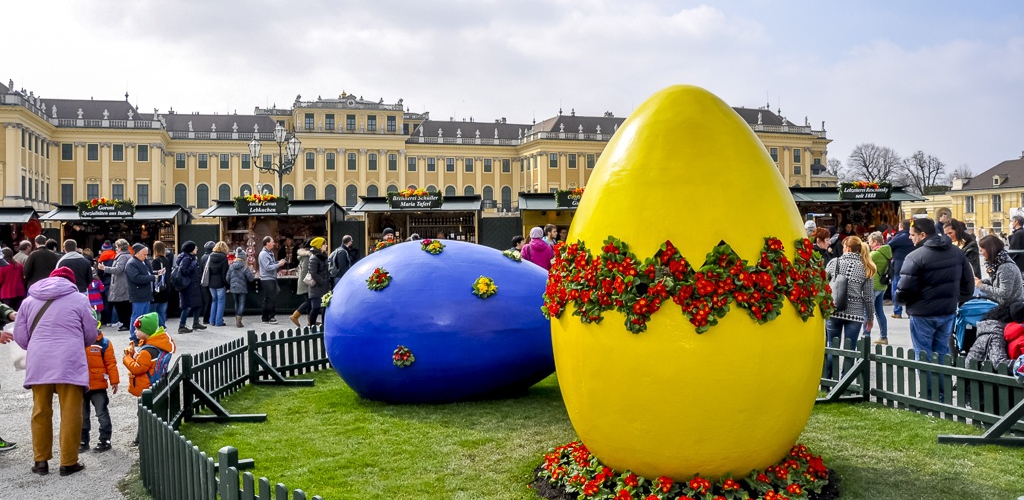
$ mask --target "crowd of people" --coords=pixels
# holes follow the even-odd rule
[[[866,236],[867,244],[847,228],[835,233],[810,222],[805,226],[817,252],[826,263],[826,271],[835,296],[845,296],[843,303],[826,323],[829,345],[834,347],[834,339],[843,339],[851,345],[862,336],[870,339],[876,319],[880,329],[874,344],[889,344],[884,296],[891,290],[893,319],[904,319],[904,309],[908,315],[912,345],[920,358],[949,354],[951,347],[961,349],[968,360],[989,361],[995,364],[1011,361],[1024,353],[1024,216],[1012,217],[1013,232],[1005,239],[995,233],[976,238],[963,222],[944,215],[937,220],[917,218],[902,221],[894,232],[882,227]],[[996,304],[977,324],[975,339],[965,338],[957,345],[950,341],[959,308],[974,298],[984,298]],[[945,397],[940,386],[940,399]]]
[[[177,255],[160,240],[150,246],[121,239],[104,242],[97,257],[90,249],[79,249],[76,240],[68,239],[61,245],[42,236],[20,243],[16,252],[10,248],[0,248],[0,325],[14,323],[13,332],[0,332],[0,343],[16,342],[25,352],[25,387],[33,392],[31,427],[34,462],[31,472],[42,475],[49,474],[49,461],[53,459],[53,401],[55,395],[61,416],[58,443],[62,477],[84,469],[78,453],[90,450],[91,418],[94,413],[98,424],[96,452],[111,450],[112,423],[107,407],[109,402],[108,389],[116,395],[120,381],[114,347],[101,331],[104,325],[128,332],[130,341],[120,360],[129,373],[128,392],[137,397],[166,371],[176,344],[166,330],[168,303],[177,298],[181,313],[176,332],[182,334],[224,325],[227,294],[234,295],[235,326],[241,328],[247,294],[257,278],[262,292],[262,322],[274,325],[280,267],[299,266],[299,293],[308,297],[291,319],[298,327],[301,314],[309,314],[308,325],[318,324],[323,297],[359,257],[351,236],[345,235],[340,246],[329,254],[326,238],[316,236],[298,248],[288,241],[280,255],[274,253],[277,241],[268,235],[256,257],[240,246],[232,252],[226,242],[207,242],[200,258],[194,241],[185,241]],[[16,443],[0,437],[0,453],[16,448]],[[259,263],[255,274],[250,263]]]

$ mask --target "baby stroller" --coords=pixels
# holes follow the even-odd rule
[[[954,334],[950,341],[950,352],[965,355],[969,350],[973,344],[976,338],[976,325],[987,313],[997,305],[997,303],[987,299],[975,298],[960,305],[955,316],[954,329]]]

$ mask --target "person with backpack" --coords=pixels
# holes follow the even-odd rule
[[[130,344],[124,351],[122,362],[129,372],[129,380],[128,387],[129,393],[137,397],[141,397],[143,391],[149,388],[163,376],[170,366],[172,355],[176,351],[176,346],[173,340],[159,324],[159,315],[155,312],[151,312],[137,318],[134,324],[139,343],[137,348]],[[138,431],[133,444],[138,445]]]
[[[329,255],[328,260],[328,272],[331,279],[331,287],[335,286],[344,274],[350,268],[352,263],[349,249],[354,241],[350,235],[344,235],[342,239],[342,244]]]
[[[915,244],[911,239],[909,234],[911,222],[908,218],[899,223],[899,231],[889,239],[887,243],[891,250],[893,255],[892,259],[893,275],[891,282],[891,289],[893,298],[893,313],[891,317],[897,319],[903,319],[903,305],[895,300],[895,295],[901,276],[901,272],[902,266],[906,258],[915,248]]]
[[[98,335],[97,323],[87,297],[78,291],[73,271],[64,266],[52,271],[50,277],[41,280],[29,288],[29,293],[16,317],[13,338],[26,352],[26,367],[24,387],[32,391],[34,403],[31,421],[34,462],[31,472],[41,475],[49,474],[49,460],[53,458],[53,396],[57,395],[60,408],[60,475],[65,476],[81,471],[86,467],[78,461],[83,419],[83,394],[90,384],[85,347],[95,342]]]
[[[89,451],[89,445],[91,425],[90,406],[94,407],[99,426],[97,445],[93,451],[102,452],[111,450],[112,424],[108,410],[109,398],[107,392],[108,384],[111,388],[112,393],[116,395],[118,391],[119,377],[116,356],[109,340],[104,338],[100,331],[95,342],[86,348],[86,354],[89,372],[89,387],[83,397],[83,420],[79,452]]]
[[[189,333],[195,330],[206,330],[206,326],[200,324],[200,315],[202,311],[203,302],[200,282],[201,274],[198,267],[196,255],[197,249],[196,244],[192,241],[186,241],[182,246],[181,253],[176,257],[172,271],[172,281],[179,294],[179,305],[182,312],[179,324],[178,333],[182,334]],[[193,321],[191,330],[187,326],[187,321],[191,314]]]
[[[891,280],[890,265],[892,257],[892,251],[890,247],[884,244],[883,232],[875,231],[868,236],[868,244],[871,249],[869,256],[876,268],[876,272],[873,277],[874,305],[875,316],[880,328],[880,336],[872,343],[878,345],[888,345],[887,332],[887,321],[884,309],[884,295]],[[871,336],[870,329],[865,328],[864,334],[869,340]]]

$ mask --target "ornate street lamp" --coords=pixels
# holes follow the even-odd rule
[[[279,122],[273,132],[273,137],[279,148],[278,163],[264,164],[260,156],[261,144],[257,138],[258,134],[254,134],[253,138],[249,145],[251,160],[255,168],[264,173],[276,173],[278,177],[278,190],[275,194],[279,196],[283,196],[283,177],[292,171],[301,149],[301,141],[293,134],[289,134]]]

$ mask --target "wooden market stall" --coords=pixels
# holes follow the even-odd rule
[[[31,207],[0,207],[0,243],[17,250],[19,242],[33,238],[42,232],[38,213]]]
[[[363,250],[367,255],[381,239],[384,228],[392,228],[396,233],[396,239],[403,240],[416,233],[420,238],[435,238],[450,239],[478,243],[480,218],[482,209],[482,200],[479,195],[459,196],[441,196],[435,193],[419,197],[403,197],[393,193],[388,197],[362,197],[352,210],[365,216],[366,246]]]
[[[894,227],[903,219],[907,217],[901,207],[901,202],[924,201],[922,197],[905,191],[902,187],[883,187],[875,189],[848,189],[842,192],[835,187],[790,187],[791,193],[803,220],[814,220],[818,227],[841,227],[848,223],[852,223],[857,234],[867,233],[882,225]]]
[[[519,208],[522,220],[522,235],[526,236],[533,227],[543,227],[550,223],[558,227],[560,231],[563,229],[568,230],[574,217],[580,196],[571,196],[571,191],[561,191],[557,193],[533,193],[519,192]]]
[[[179,236],[182,226],[190,224],[194,217],[184,206],[174,204],[135,205],[132,209],[105,209],[83,210],[73,205],[61,205],[40,217],[40,221],[60,224],[60,240],[74,239],[81,248],[90,248],[97,256],[104,240],[114,241],[119,238],[123,238],[132,243],[143,243],[150,247],[157,240],[162,241],[168,248],[176,250],[179,243]]]

